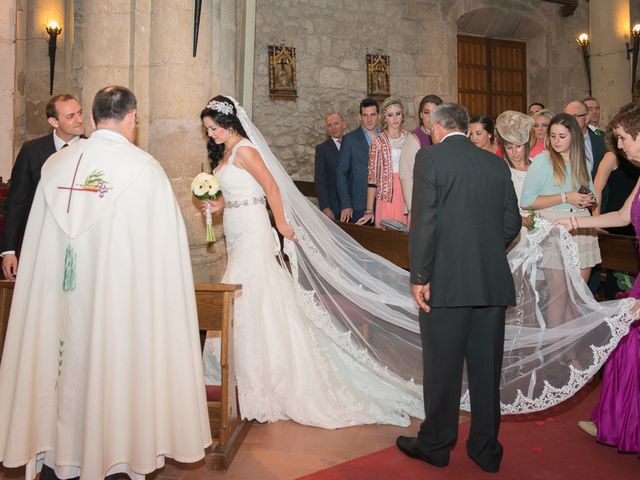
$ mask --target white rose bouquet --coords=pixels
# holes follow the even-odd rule
[[[221,196],[222,193],[220,185],[215,175],[201,171],[192,181],[191,188],[194,195],[198,200],[214,200]],[[213,232],[212,219],[212,214],[208,205],[205,213],[206,225],[206,242],[215,242],[215,237]]]

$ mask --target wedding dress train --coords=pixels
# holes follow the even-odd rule
[[[249,173],[233,165],[233,158],[216,172],[225,196],[224,226],[228,252],[228,265],[223,281],[242,284],[242,294],[235,306],[235,359],[241,415],[268,422],[288,418],[306,424],[328,428],[375,422],[408,425],[409,416],[423,417],[422,386],[422,361],[417,307],[410,294],[409,273],[361,247],[300,193],[242,107],[236,104],[238,115],[249,138],[236,145],[256,148],[279,186],[288,222],[293,226],[299,242],[284,241],[291,273],[277,260],[280,250],[271,228],[261,188]],[[594,375],[630,327],[632,300],[597,303],[580,277],[576,248],[569,233],[540,220],[538,227],[510,252],[509,259],[518,296],[518,305],[508,310],[501,391],[502,413],[525,413],[545,409],[570,397]],[[470,409],[466,383],[462,389],[461,408]],[[205,350],[206,364],[212,364],[210,346]]]

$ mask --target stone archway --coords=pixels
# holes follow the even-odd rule
[[[543,25],[530,16],[512,8],[490,7],[485,7],[466,12],[458,17],[457,24],[458,34],[519,41],[526,43],[527,73],[527,97],[530,101],[549,98],[549,90],[547,78],[548,66],[548,47],[547,42],[548,36],[547,31]]]

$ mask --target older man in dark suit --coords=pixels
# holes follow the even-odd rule
[[[2,258],[2,268],[5,278],[15,280],[18,264],[16,253],[21,243],[36,188],[40,178],[41,169],[46,160],[55,152],[77,141],[85,132],[82,107],[76,98],[68,94],[61,94],[51,98],[47,104],[45,111],[48,123],[54,128],[53,132],[44,136],[25,142],[22,146],[17,156],[12,170],[10,187],[4,213],[4,228],[0,250]]]
[[[412,293],[420,308],[420,325],[423,349],[425,417],[417,437],[399,437],[396,444],[406,454],[440,467],[446,466],[458,433],[458,417],[464,359],[467,363],[472,417],[467,453],[485,471],[498,472],[503,450],[498,440],[500,417],[499,388],[503,350],[506,307],[515,303],[514,285],[505,250],[521,229],[521,220],[507,163],[493,154],[474,146],[466,136],[469,117],[463,106],[443,103],[432,112],[432,137],[436,145],[419,151],[415,164],[410,243],[410,258]]]
[[[336,184],[336,170],[338,162],[340,149],[346,123],[340,114],[336,113],[332,113],[326,117],[325,121],[328,137],[325,141],[316,146],[315,165],[315,171],[314,180],[319,203],[319,207],[327,217],[333,220],[340,218],[340,206]]]
[[[360,112],[361,126],[344,136],[340,151],[338,166],[336,172],[337,189],[341,207],[340,220],[344,222],[355,222],[363,216],[366,205],[368,185],[369,148],[373,140],[379,133],[378,125],[379,107],[377,101],[371,98],[366,98],[360,104]]]

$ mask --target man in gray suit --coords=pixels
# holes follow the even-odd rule
[[[507,164],[495,155],[474,146],[466,136],[469,118],[466,108],[456,104],[441,104],[432,113],[431,135],[436,145],[419,151],[415,162],[411,228],[409,245],[412,292],[420,308],[419,316],[423,350],[425,417],[417,437],[398,437],[396,444],[406,454],[440,467],[448,466],[450,451],[456,443],[463,364],[466,358],[471,402],[471,428],[466,447],[468,455],[485,471],[498,472],[503,450],[497,439],[500,421],[500,402],[499,389],[503,351],[506,306],[515,304],[514,285],[505,250],[520,231],[521,221],[515,193]]]
[[[339,202],[336,185],[336,172],[343,135],[346,123],[339,113],[332,113],[327,116],[325,120],[328,137],[325,141],[317,145],[315,158],[314,179],[319,205],[319,207],[328,218],[334,220],[340,217],[340,211]]]
[[[344,136],[342,141],[336,174],[336,182],[341,211],[340,216],[340,222],[355,222],[363,216],[366,204],[368,181],[369,148],[373,140],[379,133],[378,125],[379,107],[377,101],[371,98],[366,98],[360,104],[360,110],[361,126]]]
[[[585,156],[585,160],[592,178],[595,178],[599,164],[606,151],[606,147],[603,138],[589,128],[588,127],[588,107],[583,101],[575,100],[566,105],[564,112],[569,114],[575,117],[579,125],[584,136]]]

